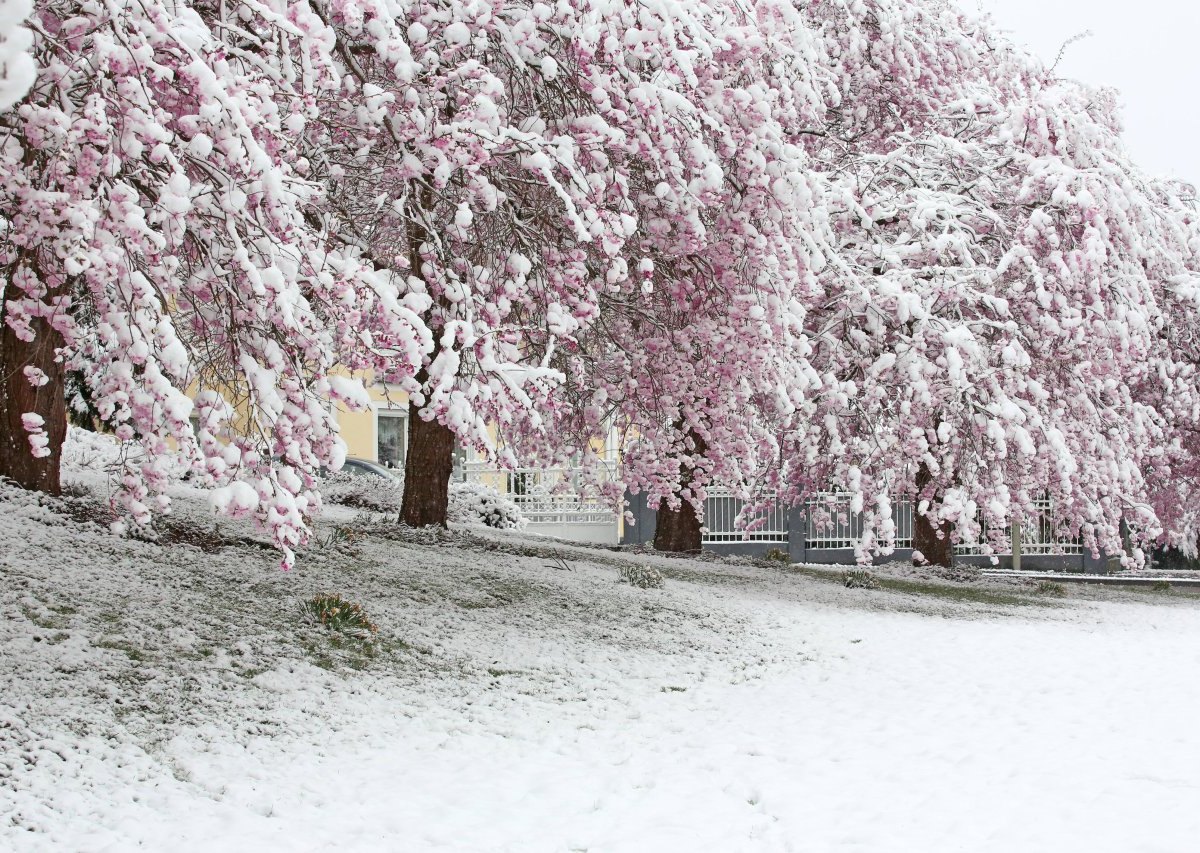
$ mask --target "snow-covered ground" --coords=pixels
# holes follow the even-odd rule
[[[87,479],[94,494],[56,503],[0,486],[0,849],[86,851],[815,851],[1186,852],[1200,840],[1200,597],[1072,587],[1066,600],[1043,597],[1016,583],[944,584],[895,580],[884,590],[844,589],[833,576],[789,568],[668,559],[546,544],[516,533],[394,534],[340,512],[328,521],[368,532],[359,539],[311,549],[290,575],[279,572],[277,555],[226,521],[217,535],[198,495],[183,497],[162,544],[115,538],[99,524],[98,478]],[[327,590],[363,604],[381,631],[368,647],[303,622],[297,601]],[[617,583],[618,568],[628,561],[652,564],[668,575],[663,590],[642,590]]]

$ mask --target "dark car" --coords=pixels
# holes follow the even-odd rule
[[[340,472],[354,476],[379,476],[387,478],[397,478],[402,473],[396,469],[391,469],[377,462],[351,457],[347,457]],[[323,475],[328,476],[329,471],[322,471]]]

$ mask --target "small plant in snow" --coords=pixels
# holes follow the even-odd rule
[[[340,547],[354,548],[362,536],[361,532],[351,527],[343,526],[336,526],[321,542],[322,547],[328,549]]]
[[[377,633],[377,628],[370,620],[361,606],[335,594],[319,594],[303,602],[301,608],[303,614],[312,622],[335,631],[361,638]]]
[[[848,588],[857,588],[874,590],[879,588],[879,582],[870,571],[862,569],[850,569],[843,572],[842,577],[843,585]]]
[[[778,562],[788,564],[791,562],[789,555],[784,549],[774,547],[766,551],[764,558],[769,561]]]
[[[1036,594],[1057,597],[1066,597],[1067,591],[1063,584],[1050,581],[1043,581],[1038,583],[1036,590]]]
[[[1170,582],[1165,580],[1156,580],[1150,587],[1152,591],[1159,592],[1172,592],[1172,586]]]
[[[664,577],[657,569],[646,565],[627,565],[620,568],[619,573],[619,581],[643,589],[661,589],[664,584]]]

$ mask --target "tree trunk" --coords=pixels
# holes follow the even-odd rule
[[[660,502],[657,513],[654,541],[655,551],[674,553],[700,553],[702,546],[702,538],[701,523],[694,507],[689,501],[683,500],[678,510],[669,509],[667,498],[663,498]]]
[[[412,527],[447,526],[449,482],[452,474],[455,435],[452,430],[435,420],[426,422],[419,415],[419,407],[410,402],[409,409],[407,449],[405,463],[405,480],[400,521]],[[423,263],[420,249],[429,239],[428,230],[415,217],[408,222],[407,229],[409,264],[413,274],[420,275]],[[428,211],[433,209],[433,191],[430,185],[422,183],[420,191],[421,205]],[[435,329],[435,346],[430,356],[430,364],[439,354],[441,329]],[[423,367],[414,377],[424,387],[429,378],[427,370]],[[434,316],[432,312],[426,312],[424,319],[432,328]]]
[[[682,499],[678,510],[671,509],[666,498],[660,501],[657,513],[654,543],[654,550],[671,553],[698,554],[702,549],[702,524],[695,508],[687,499]],[[707,445],[704,439],[691,429],[687,436],[691,441],[696,455],[703,457],[707,451]],[[680,489],[689,487],[694,478],[694,468],[681,462]],[[677,428],[683,428],[681,423]]]
[[[66,436],[66,415],[63,366],[55,359],[55,349],[63,344],[62,337],[44,319],[38,318],[30,322],[36,338],[31,342],[22,341],[5,321],[3,303],[0,299],[0,476],[7,477],[23,488],[41,491],[56,495],[61,493],[60,467],[62,446]],[[41,416],[50,454],[40,458],[33,456],[28,432],[23,422],[26,412]],[[39,369],[50,380],[41,386],[34,386],[24,372],[27,367]]]
[[[932,565],[949,568],[952,564],[953,554],[951,539],[951,525],[943,520],[935,525],[927,516],[917,512],[917,507],[921,500],[929,500],[931,508],[940,502],[940,497],[933,493],[927,493],[927,489],[934,479],[926,464],[922,462],[916,475],[916,499],[913,506],[913,550],[922,554],[923,560],[918,560],[914,554],[913,562],[917,565]]]
[[[410,402],[409,413],[407,452],[405,462],[405,480],[400,521],[412,527],[447,526],[448,500],[448,489],[453,467],[455,435],[451,429],[436,421],[425,421],[419,415],[419,407]]]

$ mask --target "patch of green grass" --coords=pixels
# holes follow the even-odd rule
[[[494,599],[487,599],[483,600],[458,600],[455,602],[460,608],[469,610],[484,609],[488,609],[501,606],[510,602]]]
[[[880,582],[880,588],[960,602],[1008,606],[1046,606],[1046,602],[1041,602],[1027,596],[988,589],[977,588],[964,585],[948,586],[917,581],[883,578]]]
[[[1164,580],[1158,580],[1151,584],[1150,587],[1151,591],[1162,593],[1170,593],[1173,588],[1171,582]]]
[[[314,646],[307,646],[305,650],[314,666],[333,672],[336,668],[336,664],[332,656],[323,650],[319,650]]]
[[[519,675],[524,674],[524,670],[514,669],[508,669],[502,668],[490,667],[485,671],[494,678],[498,678],[510,675]]]
[[[20,611],[28,620],[40,628],[48,630],[57,629],[63,629],[69,627],[70,622],[69,615],[75,613],[74,609],[68,613],[62,613],[52,608],[47,608],[48,612],[33,607],[25,604],[20,604]]]
[[[1067,597],[1067,589],[1063,584],[1051,581],[1040,581],[1034,591],[1039,595],[1055,597]]]
[[[550,587],[517,576],[489,574],[479,575],[466,581],[472,588],[460,591],[467,594],[460,597],[452,591],[451,596],[457,605],[464,609],[487,609],[501,607],[520,603],[530,599],[549,597],[552,591]]]
[[[120,624],[123,620],[124,615],[122,611],[106,610],[97,614],[97,620],[109,626],[115,626]]]
[[[1053,606],[1047,601],[1029,596],[961,584],[949,585],[917,580],[882,577],[876,576],[880,589],[938,600],[972,604],[1007,606]],[[842,584],[842,572],[838,570],[828,570],[794,566],[787,571],[823,581]]]
[[[245,667],[235,668],[236,673],[247,680],[251,680],[264,672],[268,671],[269,667],[255,666],[249,666]]]
[[[147,662],[150,658],[146,653],[144,649],[140,649],[127,640],[116,638],[105,638],[103,637],[95,643],[95,647],[100,648],[123,652],[131,661],[139,663]]]
[[[685,568],[679,568],[668,565],[655,566],[665,578],[674,581],[682,581],[713,586],[747,586],[753,584],[756,580],[754,576],[703,570],[694,564]]]
[[[432,656],[432,650],[412,644],[398,638],[372,636],[365,639],[331,632],[326,634],[312,635],[300,639],[298,645],[312,664],[332,672],[344,668],[356,671],[362,671],[377,663],[398,662],[402,660],[412,660],[414,656]]]
[[[355,528],[347,526],[335,526],[329,534],[319,543],[321,548],[328,549],[343,548],[353,554],[364,537],[361,531]]]

